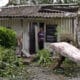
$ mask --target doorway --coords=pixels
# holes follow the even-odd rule
[[[37,50],[40,50],[44,48],[44,27],[44,23],[39,23],[39,24],[35,22],[31,23],[29,25],[29,53],[31,54],[35,54]],[[41,36],[38,36],[39,32],[42,28],[43,34],[43,35],[42,34],[41,32],[40,34]],[[43,41],[41,42],[39,42],[39,38],[41,37],[42,39],[42,36],[43,36]]]
[[[40,50],[44,49],[44,23],[39,23],[39,27],[38,36],[38,50]]]
[[[30,54],[34,54],[36,51],[35,38],[35,23],[30,23],[29,28],[29,50]]]

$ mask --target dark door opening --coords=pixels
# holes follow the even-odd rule
[[[41,50],[44,48],[44,23],[39,23],[39,27],[38,38],[38,49]]]
[[[35,40],[35,23],[30,23],[29,30],[29,50],[30,54],[34,54],[36,49]]]

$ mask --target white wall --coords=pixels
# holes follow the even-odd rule
[[[29,22],[28,24],[27,20],[24,19],[23,22],[23,49],[25,49],[28,53],[29,51]]]

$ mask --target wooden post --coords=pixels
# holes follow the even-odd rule
[[[78,36],[79,23],[78,18],[78,14],[75,19],[74,26],[75,24],[74,28],[75,38],[77,46],[78,47],[79,47]]]
[[[76,40],[78,46],[78,34],[77,36],[78,30],[78,16],[76,16],[76,18],[74,20],[74,40]]]
[[[39,24],[37,23],[35,26],[35,37],[36,43],[35,41],[36,45],[36,51],[38,51],[38,28]]]

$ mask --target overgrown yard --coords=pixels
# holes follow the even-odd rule
[[[78,65],[75,63],[71,61],[66,58],[66,59],[61,66],[61,67],[58,68],[53,70],[52,67],[53,66],[54,68],[54,66],[57,62],[56,61],[49,58],[50,54],[49,56],[50,53],[46,50],[41,50],[43,51],[39,51],[37,56],[38,56],[37,60],[33,62],[28,65],[27,64],[27,68],[26,66],[28,72],[30,76],[29,75],[28,80],[79,80],[80,78],[80,65]],[[45,57],[42,56],[46,55],[45,56]],[[48,60],[50,61],[47,61]]]
[[[27,76],[27,72],[24,65],[23,66],[23,62],[22,58],[18,58],[16,55],[15,50],[17,44],[15,43],[17,43],[16,36],[16,32],[10,29],[4,27],[0,27],[0,77],[4,79],[1,80],[5,79],[10,80],[26,80],[28,75]]]
[[[20,77],[21,80],[26,80],[26,79],[28,75],[27,76],[27,71],[25,70],[25,66],[23,64],[23,60],[22,59],[17,57],[14,50],[12,49],[6,49],[1,47],[0,50],[0,77],[4,78],[8,78],[8,80],[10,79],[11,80],[18,80]],[[26,73],[26,77],[25,75]],[[24,78],[25,76],[25,79]]]
[[[11,49],[5,49],[4,51],[4,48],[1,48],[0,51],[2,51],[0,54],[1,54],[1,58],[0,62],[1,60],[0,71],[0,75],[3,79],[4,80],[75,80],[80,79],[80,66],[71,61],[70,62],[67,58],[62,65],[61,64],[62,68],[61,67],[54,70],[52,68],[50,65],[54,65],[53,66],[57,63],[53,60],[52,62],[52,59],[49,58],[49,59],[48,58],[50,55],[44,55],[46,56],[46,58],[41,56],[43,56],[43,51],[44,53],[45,54],[47,53],[48,54],[48,51],[46,50],[39,51],[39,55],[35,58],[37,59],[32,62],[24,65],[23,63],[24,61],[24,57],[23,59],[19,58],[15,55],[13,50]],[[49,60],[49,61],[47,64],[47,59]],[[25,59],[27,60],[26,57]],[[44,61],[45,58],[45,63]],[[2,55],[3,54],[5,55]]]
[[[62,67],[57,68],[53,70],[53,67],[56,65],[57,61],[55,60],[53,60],[52,56],[51,56],[49,51],[48,50],[44,50],[38,51],[34,58],[31,60],[33,61],[27,64],[24,64],[25,59],[26,61],[29,59],[25,58],[27,59],[17,57],[15,50],[16,44],[17,43],[16,40],[16,34],[13,30],[7,29],[3,27],[1,27],[0,30],[0,80],[2,79],[3,80],[80,80],[80,65],[78,65],[75,63],[66,59],[61,66]]]
[[[37,63],[34,63],[35,62],[31,63],[31,64],[27,65],[27,70],[30,76],[28,77],[28,80],[80,80],[80,67],[77,66],[77,67],[75,66],[75,67],[69,66],[69,67],[65,67],[65,66],[63,66],[63,68],[57,68],[57,69],[53,70],[50,67],[43,67],[43,66],[38,65]],[[75,65],[73,62],[72,64],[67,63],[67,65]],[[63,64],[64,65],[64,64]],[[63,69],[64,68],[64,69]]]

